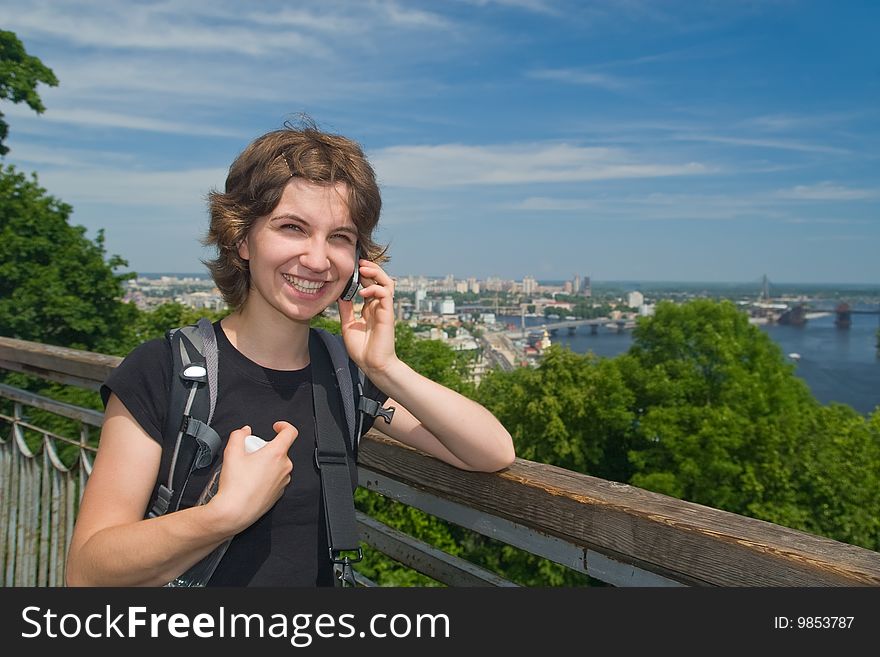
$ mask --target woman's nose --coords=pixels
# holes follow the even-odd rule
[[[306,246],[306,250],[300,257],[300,261],[309,269],[320,272],[329,269],[330,265],[327,246],[323,240],[309,240]]]

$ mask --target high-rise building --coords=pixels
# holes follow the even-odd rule
[[[537,282],[534,278],[530,276],[523,277],[522,286],[522,291],[524,295],[530,295],[536,292],[538,287]]]
[[[485,282],[487,290],[492,291],[498,291],[502,290],[502,280],[498,277],[488,277]]]
[[[583,296],[589,298],[592,296],[590,276],[585,276],[583,282],[581,292]]]

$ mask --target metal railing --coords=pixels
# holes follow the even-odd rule
[[[552,466],[519,459],[503,472],[487,474],[461,471],[372,431],[362,440],[359,455],[359,480],[361,486],[483,535],[550,560],[614,586],[880,586],[880,553],[772,524]],[[6,586],[63,586],[64,561],[81,492],[91,468],[90,432],[102,424],[102,413],[59,402],[7,385],[0,385],[0,398],[12,410],[0,416],[7,429],[0,437],[0,563]],[[358,517],[364,542],[394,559],[442,583],[454,586],[509,586],[513,584],[498,575],[435,548],[360,513]],[[25,373],[95,391],[120,358],[0,337],[0,369]],[[75,440],[40,427],[29,420],[25,408],[41,409],[76,422],[80,432]],[[59,443],[77,452],[66,466],[58,456]]]

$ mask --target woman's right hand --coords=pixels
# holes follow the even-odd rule
[[[281,496],[291,480],[293,465],[288,456],[289,449],[298,434],[298,430],[288,422],[278,421],[273,426],[277,436],[256,452],[247,453],[245,449],[245,437],[251,434],[251,427],[245,426],[232,432],[224,452],[218,491],[207,505],[216,515],[216,521],[231,534],[237,534],[252,524],[269,510]]]

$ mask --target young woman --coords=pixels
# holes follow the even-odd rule
[[[319,473],[314,458],[315,442],[308,343],[309,321],[333,303],[338,303],[344,344],[351,359],[389,399],[386,405],[396,407],[392,423],[375,427],[395,439],[465,470],[497,471],[515,459],[511,437],[492,414],[478,404],[416,373],[396,357],[394,342],[393,281],[382,268],[383,251],[372,239],[382,205],[374,173],[359,146],[348,138],[322,132],[312,125],[269,132],[252,142],[231,165],[224,191],[210,194],[211,223],[206,243],[217,248],[217,257],[207,264],[232,313],[214,325],[219,351],[218,397],[212,426],[226,442],[218,494],[206,505],[191,507],[204,481],[193,475],[180,511],[144,520],[159,469],[171,370],[170,351],[166,340],[152,340],[135,349],[108,378],[101,390],[106,408],[98,453],[82,500],[68,556],[68,585],[108,586],[165,585],[231,537],[235,537],[209,584],[231,586],[299,586],[332,585]],[[351,301],[339,300],[356,266],[365,282],[362,312],[357,317]],[[270,442],[256,453],[245,453],[244,438],[252,432]]]

